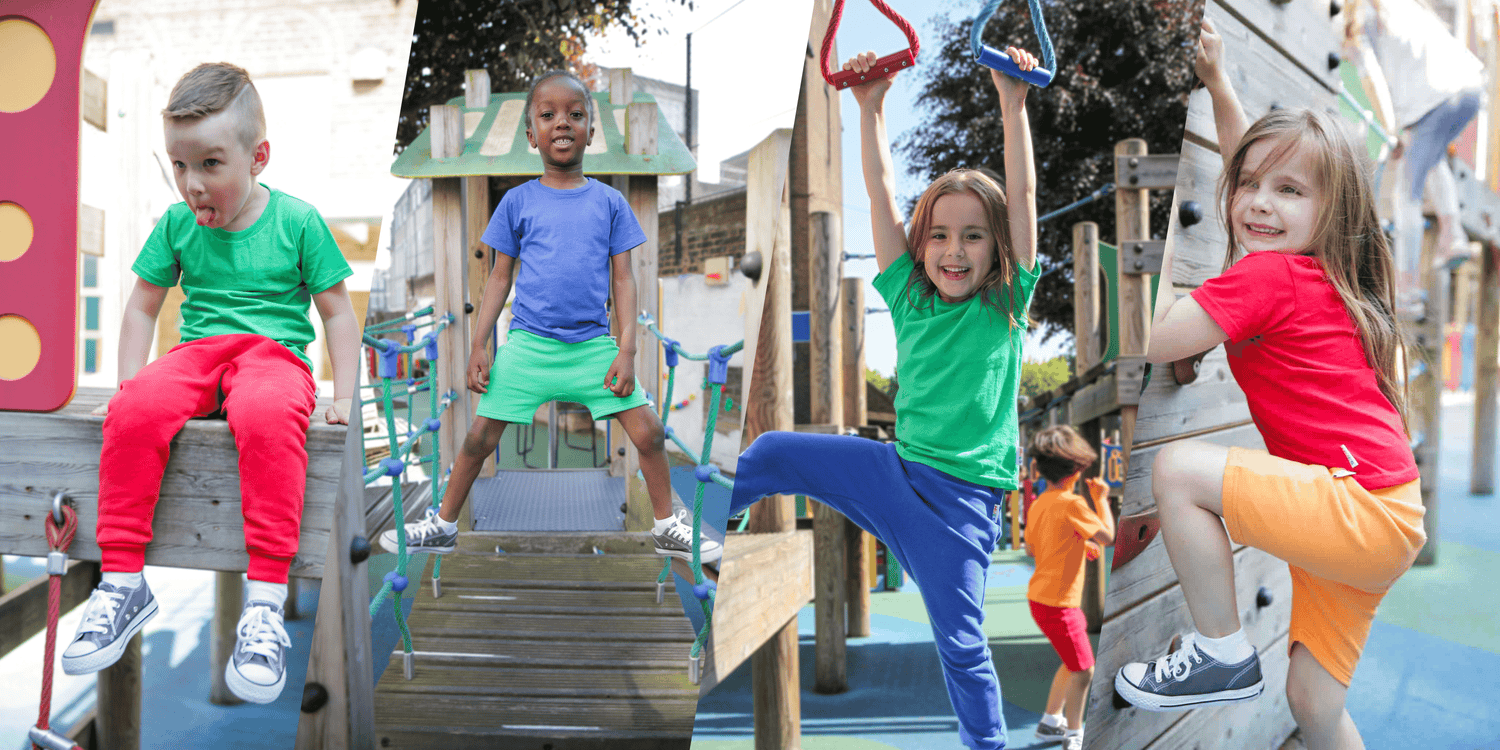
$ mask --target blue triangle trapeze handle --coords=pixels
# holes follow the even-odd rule
[[[984,44],[981,40],[983,29],[1000,5],[1000,0],[988,0],[971,25],[970,35],[971,47],[976,62],[1038,87],[1046,87],[1052,82],[1056,65],[1053,48],[1043,20],[1040,0],[1028,0],[1034,29],[1037,35],[1042,59],[1039,66],[1029,71],[1022,71],[1004,52]]]

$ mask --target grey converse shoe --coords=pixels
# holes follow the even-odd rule
[[[70,675],[78,675],[96,672],[114,664],[120,658],[129,642],[158,611],[158,604],[143,580],[141,587],[133,588],[118,587],[109,583],[100,583],[93,592],[85,608],[83,619],[73,641],[64,650],[61,661],[64,672]]]
[[[237,627],[237,640],[235,650],[225,668],[226,684],[235,695],[245,701],[264,704],[274,701],[280,694],[285,684],[286,650],[292,645],[284,627],[283,610],[279,605],[263,601],[247,602]]]
[[[1148,663],[1130,663],[1121,668],[1115,677],[1115,688],[1124,699],[1139,708],[1154,711],[1179,710],[1201,706],[1243,702],[1259,697],[1264,687],[1257,653],[1237,664],[1222,664],[1197,648],[1195,632],[1182,636],[1180,644],[1166,655]]]
[[[1083,735],[1081,731],[1075,733],[1067,734],[1063,737],[1061,750],[1083,750]]]
[[[426,515],[420,520],[405,525],[408,553],[425,552],[435,554],[445,554],[455,551],[457,544],[457,532],[447,533],[438,527],[439,518],[436,510],[428,509]],[[399,552],[399,542],[396,529],[392,529],[383,533],[380,538],[381,545],[391,552]]]
[[[1039,720],[1036,730],[1035,736],[1038,741],[1048,743],[1061,741],[1067,733],[1067,728],[1065,724],[1053,726]]]
[[[661,555],[668,555],[691,561],[692,557],[692,541],[693,531],[691,525],[684,522],[685,510],[679,511],[665,531],[652,533],[656,554]],[[718,562],[722,556],[722,546],[705,535],[700,538],[700,562],[710,564]]]

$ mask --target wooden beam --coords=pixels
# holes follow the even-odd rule
[[[107,80],[84,68],[80,84],[82,91],[81,114],[83,121],[102,131],[108,131],[108,126]]]
[[[631,68],[618,68],[609,70],[609,101],[612,106],[624,106],[629,104],[633,101],[634,88],[633,73]]]
[[[1421,436],[1421,443],[1415,447],[1415,457],[1420,472],[1427,477],[1440,477],[1442,392],[1441,351],[1444,344],[1444,329],[1448,316],[1448,289],[1450,276],[1445,269],[1434,268],[1432,260],[1437,252],[1437,234],[1435,228],[1429,228],[1422,234],[1420,283],[1426,290],[1426,311],[1421,321],[1414,325],[1409,338],[1413,345],[1407,347],[1406,366],[1412,369],[1419,361],[1425,365],[1420,374],[1408,383],[1410,431]],[[1439,542],[1438,508],[1440,495],[1437,481],[1425,483],[1421,492],[1424,509],[1423,525],[1428,538],[1413,564],[1428,565],[1436,564]]]
[[[815,645],[815,691],[826,694],[841,693],[848,689],[845,622],[847,583],[846,563],[847,557],[845,530],[847,518],[828,506],[811,500],[814,515],[813,519],[815,544],[814,563],[816,618]]]
[[[131,638],[118,661],[113,665],[99,672],[97,679],[97,701],[98,709],[96,724],[100,747],[112,750],[139,750],[141,744],[142,666],[142,634],[138,633]]]
[[[210,629],[210,681],[209,702],[218,705],[234,705],[244,702],[230,690],[225,679],[225,666],[233,656],[237,640],[237,626],[241,612],[244,593],[244,580],[239,573],[217,571],[215,576],[214,613]]]
[[[462,195],[466,245],[468,253],[465,259],[466,269],[466,300],[476,312],[483,297],[483,289],[492,267],[489,248],[480,241],[490,218],[490,201],[489,178],[484,176],[462,178]],[[488,341],[486,350],[492,359],[495,352],[495,342],[490,331],[473,330],[472,313],[463,317],[461,328],[442,335],[454,337],[455,346],[461,348],[472,345],[470,336],[485,337]],[[444,415],[443,419],[467,425],[471,422],[472,409],[475,405],[465,382],[458,389],[463,398],[449,407],[451,416]],[[496,458],[492,454],[484,460],[480,476],[494,476]],[[486,93],[482,100],[488,101],[488,79],[486,71],[469,71],[485,73],[483,83]],[[455,459],[454,455],[442,456],[445,462]],[[470,81],[471,91],[480,84]]]
[[[658,120],[660,113],[658,105],[653,102],[633,102],[627,105],[625,143],[626,154],[637,155],[654,155],[658,153],[658,137],[659,129]]]
[[[855,277],[842,279],[839,300],[841,311],[840,321],[842,329],[840,343],[842,351],[840,369],[842,373],[842,421],[845,427],[858,427],[867,423],[867,402],[865,384],[865,342],[864,279]]]
[[[636,310],[620,310],[617,314],[634,317],[642,310],[656,312],[660,310],[660,286],[658,280],[659,229],[657,204],[658,196],[658,177],[654,175],[633,175],[627,178],[626,198],[646,235],[646,242],[631,253],[631,260],[636,286]],[[625,463],[629,512],[626,521],[626,531],[648,531],[652,520],[649,510],[649,496],[639,474],[639,454],[632,441],[626,440],[625,445],[627,451]],[[635,371],[637,378],[646,389],[659,398],[663,387],[661,376],[662,358],[661,349],[655,337],[645,326],[636,325]]]
[[[1098,251],[1098,225],[1093,222],[1080,222],[1073,225],[1072,236],[1074,274],[1074,329],[1076,360],[1075,376],[1081,376],[1101,361],[1104,343],[1103,339],[1107,334],[1107,316],[1103,315],[1102,302],[1105,298],[1101,284]]]
[[[809,375],[810,423],[846,425],[842,412],[844,407],[844,370],[839,364],[843,351],[843,329],[839,320],[842,309],[839,302],[842,272],[842,248],[840,216],[832,212],[818,211],[810,216],[812,243],[810,248],[808,281],[810,337],[809,344]]]
[[[725,554],[719,569],[719,594],[716,601],[711,660],[706,669],[705,685],[710,674],[715,680],[726,678],[778,631],[814,597],[813,560],[813,532],[803,530],[776,534],[731,533],[726,539]]]
[[[1476,360],[1474,387],[1475,398],[1473,440],[1471,454],[1470,493],[1488,495],[1494,493],[1494,473],[1492,461],[1495,451],[1497,424],[1497,362],[1500,358],[1500,273],[1497,269],[1497,251],[1500,247],[1495,244],[1484,244],[1481,256],[1481,269],[1476,302],[1476,338],[1474,355]]]
[[[489,106],[491,94],[491,83],[488,71],[484,69],[471,69],[465,71],[465,107],[469,109],[483,109]]]
[[[80,253],[102,257],[105,251],[105,212],[101,209],[81,203],[79,207],[78,240],[78,249]]]

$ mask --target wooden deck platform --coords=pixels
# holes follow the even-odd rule
[[[695,635],[675,595],[656,605],[654,584],[662,566],[645,533],[530,535],[471,532],[462,535],[460,550],[443,558],[443,597],[434,600],[430,584],[431,564],[406,592],[416,594],[409,624],[416,654],[414,680],[405,680],[399,645],[375,691],[376,740],[381,748],[551,748],[555,750],[689,747],[699,690],[689,682],[687,656]]]

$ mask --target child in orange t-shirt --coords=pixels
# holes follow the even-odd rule
[[[1081,605],[1086,560],[1098,559],[1103,546],[1114,543],[1114,521],[1107,499],[1108,486],[1096,477],[1085,480],[1089,498],[1072,492],[1083,472],[1098,460],[1097,451],[1070,426],[1055,426],[1038,432],[1030,442],[1031,473],[1045,479],[1050,487],[1035,499],[1027,513],[1026,551],[1036,559],[1027,594],[1033,618],[1063,660],[1053,679],[1045,713],[1037,726],[1037,738],[1043,740],[1062,740],[1065,750],[1082,749],[1082,713],[1095,662]]]

